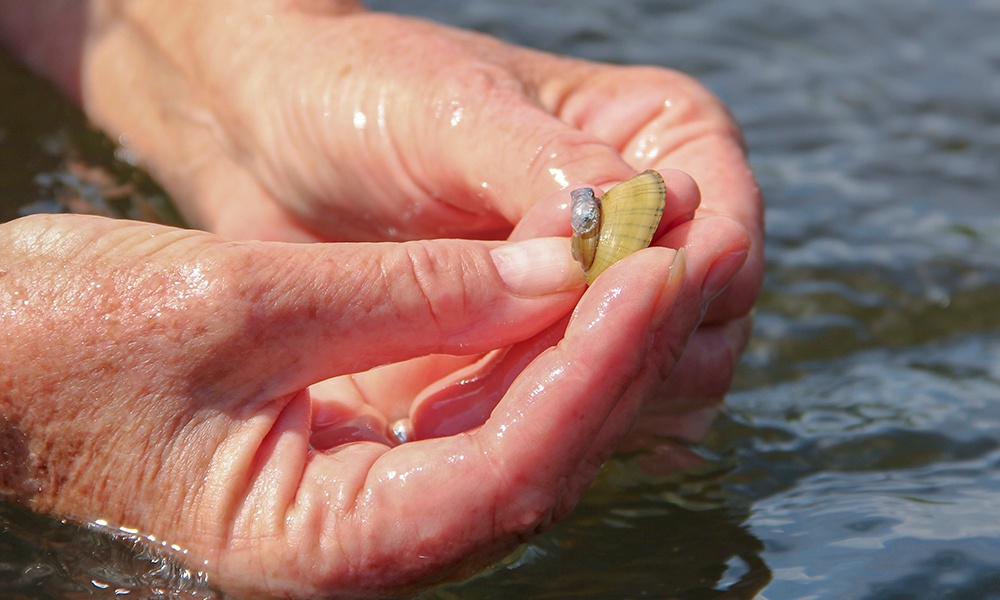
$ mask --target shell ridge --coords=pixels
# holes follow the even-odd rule
[[[639,250],[649,246],[663,213],[666,194],[665,182],[657,171],[648,170],[611,188],[600,199],[600,222],[595,247],[591,244],[593,256],[590,260],[577,258],[584,265],[585,277],[588,285],[607,268],[619,260]],[[582,247],[583,240],[574,233],[574,248]]]

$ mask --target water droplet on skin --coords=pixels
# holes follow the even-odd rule
[[[609,313],[613,308],[618,298],[624,290],[620,287],[616,287],[608,291],[603,297],[594,316],[586,325],[586,329],[589,330],[598,325]]]
[[[463,119],[463,107],[460,105],[455,106],[456,103],[453,103],[453,110],[451,115],[450,124],[453,127],[455,127],[461,123]]]
[[[660,147],[657,136],[654,133],[640,138],[637,142],[633,155],[635,159],[640,160],[649,161],[657,158],[660,153]]]
[[[549,168],[548,171],[555,181],[561,188],[565,188],[569,186],[568,180],[565,174],[562,169],[556,168]]]
[[[377,125],[380,130],[384,130],[386,126],[386,106],[387,100],[384,96],[380,98],[377,107]]]

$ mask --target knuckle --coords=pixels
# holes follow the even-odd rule
[[[726,106],[717,96],[702,83],[693,77],[677,71],[654,67],[626,67],[623,74],[618,75],[622,80],[647,89],[650,97],[662,99],[662,109],[661,118],[667,127],[683,125],[697,127],[707,135],[715,133],[738,137],[740,133],[739,127]]]
[[[478,101],[500,99],[518,100],[524,98],[528,91],[523,81],[504,63],[476,57],[472,57],[456,64],[452,63],[443,74],[445,95],[460,99],[469,99]],[[464,49],[460,46],[448,48],[449,54],[463,53]]]
[[[598,139],[580,130],[565,128],[561,128],[551,132],[542,139],[529,163],[528,175],[529,179],[552,179],[556,172],[572,172],[579,171],[588,173],[589,178],[595,180],[603,180],[605,173],[595,173],[592,166],[607,164],[606,159],[610,152],[609,147]],[[578,164],[582,168],[576,168]]]
[[[656,371],[657,379],[661,382],[668,381],[675,372],[677,367],[681,360],[684,350],[683,346],[664,340],[659,340],[660,343],[654,343],[653,347],[650,352],[652,361],[651,359],[650,363]]]
[[[472,304],[469,294],[472,279],[478,271],[477,263],[465,252],[453,253],[444,251],[431,241],[415,241],[403,244],[404,267],[400,269],[403,285],[394,285],[392,281],[388,282],[400,310],[407,312],[416,311],[422,313],[443,328],[442,324],[458,315],[468,314]]]

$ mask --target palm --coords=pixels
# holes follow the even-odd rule
[[[650,382],[646,351],[657,328],[649,325],[668,314],[678,330],[691,329],[701,314],[700,294],[686,286],[682,271],[668,271],[663,251],[635,256],[587,292],[570,324],[562,322],[513,347],[504,357],[519,365],[488,419],[468,433],[431,438],[392,447],[379,440],[346,436],[335,443],[330,436],[318,451],[310,450],[309,435],[319,406],[301,394],[282,410],[283,416],[271,427],[263,454],[251,444],[226,444],[248,455],[256,451],[257,476],[239,493],[277,503],[265,510],[254,504],[252,514],[236,514],[234,542],[224,549],[225,571],[245,572],[248,564],[273,564],[269,577],[302,577],[297,583],[373,592],[456,575],[478,567],[520,543],[525,532],[543,529],[570,509],[601,463],[630,425]],[[345,394],[339,403],[345,419],[359,422],[400,406],[392,402],[350,402]],[[448,359],[422,360],[406,386],[423,384],[429,367],[443,367]],[[361,385],[373,390],[387,384],[376,374],[367,375]],[[699,261],[692,265],[696,281],[706,265]],[[278,551],[290,545],[299,549],[293,556]],[[413,368],[414,362],[386,370]],[[267,494],[276,486],[286,493]],[[202,522],[219,522],[214,514]],[[246,461],[235,457],[226,464]],[[587,343],[591,336],[603,343]],[[329,390],[345,382],[337,379]]]

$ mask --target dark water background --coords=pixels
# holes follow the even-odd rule
[[[640,473],[634,457],[616,456],[569,520],[471,581],[432,590],[421,599],[603,598],[1000,598],[1000,0],[846,0],[789,3],[775,0],[377,0],[371,7],[406,12],[485,31],[530,46],[605,61],[664,65],[696,75],[726,101],[743,127],[768,204],[768,270],[755,333],[724,415],[697,450],[707,461],[697,470],[658,479]],[[0,60],[0,201],[0,217],[13,218],[20,203],[47,210],[67,195],[116,214],[146,216],[162,201],[140,176],[115,161],[109,143],[87,131],[80,116],[38,84]],[[140,597],[171,590],[181,597],[209,596],[212,592],[156,557],[133,552],[111,538],[0,507],[0,590],[19,597],[113,597],[115,588]],[[119,180],[139,182],[135,192],[109,201],[71,162],[102,166]]]

